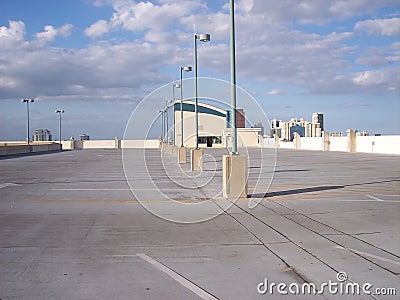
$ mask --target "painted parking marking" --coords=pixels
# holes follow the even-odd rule
[[[372,254],[361,251],[355,250],[356,249],[347,248],[340,246],[333,246],[336,248],[341,250],[345,250],[362,255],[371,257],[372,258],[378,259],[382,261],[388,262],[393,264],[400,265],[400,263],[399,261],[395,261],[387,258]]]
[[[163,272],[179,283],[183,286],[190,290],[197,295],[202,299],[208,299],[206,300],[217,299],[213,295],[209,294],[209,293],[193,283],[182,276],[171,269],[162,264],[156,260],[147,255],[143,253],[138,253],[136,255],[152,265],[159,270]]]
[[[18,184],[10,183],[0,183],[0,188],[3,188],[11,186],[18,186]]]
[[[384,202],[385,200],[379,198],[372,195],[365,195],[371,199],[378,201],[380,201]]]
[[[157,188],[152,188],[144,189],[146,188],[139,189],[135,188],[131,189],[127,188],[54,188],[51,190],[56,191],[132,191],[130,190],[137,191],[178,191],[195,189],[195,187],[193,188],[185,188],[177,189],[179,188],[174,189],[170,188],[163,188],[155,189]],[[213,191],[217,191],[217,189],[208,189]]]

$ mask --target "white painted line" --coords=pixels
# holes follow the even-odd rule
[[[58,191],[130,191],[131,189],[127,188],[120,188],[122,189],[114,188],[107,189],[101,188],[55,188],[51,190]],[[196,189],[195,187],[191,188],[172,189],[168,189],[153,187],[155,188],[149,189],[135,189],[137,188],[132,189],[133,191],[162,191],[160,192],[167,191],[175,191],[192,190]],[[217,189],[208,189],[212,191],[217,191]]]
[[[349,199],[351,200],[335,200],[333,201],[340,202],[377,202],[377,200],[353,200]],[[399,203],[399,201],[391,200],[381,200],[378,202],[384,202]]]
[[[10,186],[18,186],[18,184],[10,183],[0,183],[0,188],[4,188]]]
[[[383,200],[377,197],[370,195],[365,195],[371,199],[378,201],[380,201],[384,202],[386,200]]]
[[[216,298],[188,280],[172,270],[147,255],[143,253],[138,253],[137,256],[141,258],[155,267],[161,271],[165,273],[182,285],[193,292],[197,295],[202,299],[210,299],[214,300],[218,299]]]
[[[86,188],[80,189],[76,188],[72,188],[66,189],[68,188],[61,189],[63,188],[59,189],[55,188],[57,189],[53,189],[51,190],[58,191],[118,191],[129,190],[127,191],[131,190],[127,188],[119,189],[109,189],[91,188]]]
[[[343,250],[347,250],[351,252],[367,256],[381,260],[387,262],[398,265],[400,265],[400,262],[389,259],[383,257],[368,253],[364,252],[349,248],[347,248],[340,246],[335,246],[335,248]]]

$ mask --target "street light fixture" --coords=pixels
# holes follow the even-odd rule
[[[62,113],[66,112],[63,110],[57,110],[54,112],[59,114],[59,143],[61,144],[62,133],[61,129],[62,129],[61,125],[62,117],[61,118]]]
[[[180,112],[181,130],[181,147],[185,146],[184,145],[184,137],[183,132],[184,128],[183,121],[183,71],[187,72],[191,72],[192,71],[192,67],[190,66],[181,66],[180,69],[180,105]]]
[[[173,100],[176,101],[175,90],[175,89],[179,89],[181,86],[178,82],[177,84],[173,84],[172,86],[173,94]]]
[[[168,113],[168,108],[170,107],[167,105],[173,102],[173,100],[166,100],[165,103],[165,109],[164,107],[165,115],[166,125],[165,130],[165,134],[166,142],[169,143],[169,130]]]
[[[172,85],[173,91],[173,100],[174,104],[173,115],[173,125],[174,123],[173,132],[173,138],[174,146],[176,143],[176,137],[175,139],[176,133],[176,129],[175,110],[175,104],[176,100],[175,93],[175,88],[179,89],[181,88],[181,84],[177,83]]]
[[[232,155],[238,155],[237,144],[237,135],[236,112],[236,72],[235,39],[235,31],[234,8],[234,0],[230,0],[230,46],[231,54],[230,52],[231,64],[231,111],[232,133]]]
[[[209,42],[210,40],[210,34],[199,34],[201,35],[194,34],[194,62],[195,82],[194,88],[195,92],[195,125],[196,137],[196,141],[195,145],[196,145],[195,149],[199,149],[198,142],[198,84],[197,80],[198,76],[197,59],[197,39],[198,39],[202,42]]]
[[[26,103],[27,111],[27,136],[26,141],[29,146],[30,140],[30,126],[29,109],[29,103],[35,102],[34,101],[34,99],[22,99],[21,101],[22,103]]]
[[[158,110],[158,111],[161,115],[161,135],[162,141],[164,144],[164,110]]]

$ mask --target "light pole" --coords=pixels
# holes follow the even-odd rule
[[[61,144],[62,132],[61,128],[62,129],[61,125],[62,123],[62,118],[61,116],[63,112],[64,114],[64,110],[57,110],[54,112],[59,114],[59,143]]]
[[[197,35],[195,32],[194,37],[194,62],[195,82],[194,86],[195,94],[195,122],[196,140],[195,145],[196,145],[195,149],[199,149],[198,144],[198,86],[197,79],[198,75],[197,60],[197,39],[198,39],[203,42],[209,42],[210,40],[210,34],[203,34]]]
[[[166,142],[169,143],[169,130],[168,113],[168,108],[170,107],[167,105],[173,102],[173,100],[166,100],[165,103],[165,107],[164,109],[165,113],[165,117],[166,123],[165,132]]]
[[[174,125],[173,130],[173,144],[176,145],[176,127],[175,110],[175,103],[176,99],[175,94],[175,88],[181,88],[181,85],[179,84],[173,84],[173,115],[173,121]]]
[[[230,57],[231,59],[230,65],[231,63],[231,111],[232,133],[232,155],[238,155],[237,144],[237,136],[236,113],[236,72],[235,49],[235,32],[234,9],[234,0],[230,0],[230,47],[231,53]]]
[[[182,67],[181,65],[180,70],[180,111],[181,130],[181,147],[185,146],[184,145],[184,137],[183,133],[184,129],[183,118],[183,71],[188,72],[192,71],[192,67],[190,66],[186,66]]]
[[[22,103],[26,103],[27,113],[27,137],[26,139],[28,146],[30,142],[30,126],[29,109],[29,104],[30,102],[34,102],[34,99],[22,99],[21,101]]]
[[[161,115],[161,133],[162,141],[164,144],[164,110],[160,110],[158,111]]]

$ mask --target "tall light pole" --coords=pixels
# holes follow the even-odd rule
[[[64,110],[57,110],[54,112],[59,114],[59,142],[61,145],[62,131],[61,129],[63,128],[61,127],[62,121],[62,113],[64,113]]]
[[[164,126],[165,122],[164,121],[164,110],[160,110],[158,111],[161,115],[161,133],[162,141],[164,144]]]
[[[180,112],[181,130],[181,147],[184,147],[184,137],[183,133],[184,129],[183,118],[183,71],[188,72],[192,71],[192,67],[190,66],[186,66],[182,67],[181,65],[180,70]]]
[[[30,126],[29,109],[29,103],[34,102],[34,99],[22,99],[21,101],[22,103],[26,103],[27,113],[27,137],[26,139],[28,146],[30,142]]]
[[[174,105],[173,110],[173,125],[174,123],[173,132],[174,132],[173,137],[174,145],[176,145],[176,138],[175,140],[176,134],[176,128],[175,124],[176,126],[175,113],[175,103],[176,99],[175,94],[175,88],[181,88],[181,84],[173,84],[172,89],[173,87],[173,104],[174,102],[173,107]]]
[[[235,48],[235,32],[234,9],[234,0],[230,0],[230,47],[231,53],[230,57],[231,71],[231,112],[232,134],[232,155],[238,155],[237,144],[237,136],[236,113],[236,71]]]
[[[165,109],[164,107],[165,115],[166,124],[165,131],[165,136],[167,143],[169,142],[168,135],[169,130],[168,113],[168,108],[169,108],[168,104],[174,102],[171,100],[166,100],[165,103]]]
[[[198,144],[198,86],[197,79],[198,75],[197,60],[197,39],[198,39],[203,42],[209,42],[210,40],[210,34],[203,34],[197,35],[195,32],[194,37],[194,62],[195,82],[194,86],[195,98],[195,122],[196,140],[195,145],[196,145],[195,149],[199,149]]]

